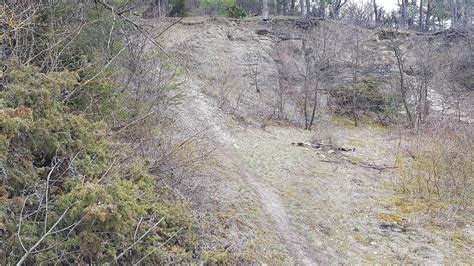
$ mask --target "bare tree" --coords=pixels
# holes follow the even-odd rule
[[[327,2],[325,0],[321,0],[319,1],[318,12],[318,17],[322,18],[326,18],[326,12]]]
[[[408,0],[399,0],[401,1],[400,8],[400,24],[402,28],[406,29],[408,26]]]
[[[341,10],[341,14],[343,18],[353,25],[360,26],[370,26],[373,21],[373,3],[367,2],[360,5],[351,1],[346,4],[346,8]]]
[[[288,42],[280,41],[276,47],[273,58],[278,67],[278,86],[274,86],[273,90],[275,94],[275,100],[276,98],[273,114],[272,116],[276,116],[276,118],[281,120],[286,118],[285,109],[285,102],[289,97],[289,93],[288,93],[292,77],[293,70],[291,66],[293,62],[293,58],[291,56],[292,44],[291,42],[288,46]]]
[[[405,52],[402,47],[403,40],[399,33],[395,31],[395,34],[389,38],[389,47],[394,53],[398,70],[399,76],[399,82],[398,91],[406,113],[409,125],[413,128],[413,120],[410,108],[408,102],[408,95],[409,87],[407,83],[405,71],[406,52]]]
[[[429,31],[430,29],[431,20],[430,19],[432,15],[433,8],[432,3],[433,0],[427,0],[427,5],[425,19],[423,30],[424,31]]]
[[[379,23],[378,7],[376,1],[376,0],[372,0],[373,8],[374,16],[374,20],[376,27]]]
[[[416,92],[415,96],[416,102],[416,123],[419,128],[424,122],[429,110],[429,105],[428,100],[431,83],[432,78],[434,69],[434,59],[435,53],[434,48],[430,42],[426,38],[421,40],[417,40],[417,44],[416,48],[414,52],[416,72]]]
[[[329,89],[331,81],[335,78],[336,73],[335,64],[340,48],[340,41],[339,36],[333,27],[328,24],[323,24],[318,27],[310,29],[303,37],[303,66],[298,70],[303,79],[303,83],[301,93],[301,106],[303,113],[305,129],[310,130],[314,124],[318,107],[320,91]]]
[[[448,0],[448,2],[451,14],[451,26],[452,28],[456,28],[458,26],[459,16],[459,0]]]
[[[342,9],[347,2],[347,0],[335,0],[332,4],[332,9],[330,15],[330,17],[335,19],[339,19],[341,9]]]
[[[296,0],[290,0],[290,14],[294,16],[296,15]]]
[[[285,15],[289,14],[288,13],[288,0],[281,0],[281,9],[280,14]]]
[[[311,0],[304,0],[306,1],[305,5],[306,9],[306,19],[308,19],[309,20],[311,16]]]
[[[358,126],[358,112],[357,114],[358,106],[358,98],[359,90],[358,85],[360,73],[362,65],[361,36],[360,29],[354,29],[352,36],[352,46],[350,50],[351,56],[350,64],[352,72],[351,87],[353,91],[352,108],[351,114],[352,113],[355,126]]]
[[[419,20],[418,24],[419,28],[419,31],[424,31],[423,16],[423,0],[420,0],[419,9]]]
[[[306,16],[305,1],[307,0],[299,0],[300,7],[301,11],[301,15],[305,18]]]

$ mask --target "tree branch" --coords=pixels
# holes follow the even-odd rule
[[[116,262],[124,255],[134,246],[138,243],[141,242],[142,239],[151,232],[151,230],[155,228],[157,226],[163,221],[165,217],[163,217],[144,233],[133,243],[121,253],[117,256],[116,255],[115,262]]]
[[[158,249],[162,247],[166,244],[178,234],[182,229],[181,227],[178,231],[177,231],[163,243],[159,246],[157,247]],[[137,262],[133,264],[134,266],[138,265],[142,261],[149,256],[155,251],[155,249],[151,251],[142,258]]]
[[[67,208],[57,220],[54,225],[52,225],[50,229],[44,234],[41,237],[29,250],[25,252],[25,253],[22,257],[17,263],[16,265],[19,266],[21,266],[23,263],[34,250],[43,242],[45,238],[51,234],[56,227],[63,219],[68,211],[73,205],[72,205]],[[20,237],[19,233],[18,236]],[[20,219],[21,221],[21,216]]]

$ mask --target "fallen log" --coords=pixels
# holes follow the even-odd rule
[[[354,152],[356,148],[349,148],[339,147],[330,144],[314,143],[313,144],[301,142],[293,142],[291,145],[299,147],[305,147],[318,149],[327,148],[329,153],[334,153],[337,149],[337,151],[348,152]],[[342,156],[342,160],[351,163],[351,164],[380,171],[390,169],[394,169],[398,166],[392,166],[383,164],[381,165],[373,164],[373,163],[355,160],[346,155],[342,153],[336,153]],[[329,160],[321,160],[322,162],[333,163],[340,163],[339,161]]]
[[[354,152],[355,150],[355,148],[350,148],[340,147],[330,144],[315,143],[309,144],[311,143],[297,142],[293,142],[292,145],[295,146],[302,147],[306,147],[318,149],[327,148],[331,150],[334,150],[346,152]]]

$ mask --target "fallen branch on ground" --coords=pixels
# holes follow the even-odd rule
[[[343,160],[348,162],[352,164],[381,171],[388,169],[394,169],[398,166],[379,165],[367,162],[355,160],[346,155],[340,152],[351,152],[355,151],[355,148],[348,148],[340,147],[330,144],[315,143],[313,144],[300,142],[292,143],[293,146],[304,147],[319,149],[326,149],[333,152],[339,151],[338,155],[339,154],[342,156]],[[334,163],[341,163],[341,161],[333,160],[321,160],[321,162]]]
[[[308,147],[318,149],[327,148],[336,151],[352,152],[355,151],[355,148],[350,148],[338,147],[334,145],[330,144],[314,143],[314,144],[299,142],[294,143],[293,141],[292,145],[302,147]]]
[[[343,154],[341,154],[345,160],[351,163],[351,164],[360,166],[377,170],[381,171],[383,170],[390,169],[394,169],[398,167],[396,166],[392,166],[381,164],[383,165],[379,165],[367,162],[355,160]]]

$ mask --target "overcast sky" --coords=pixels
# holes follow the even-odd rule
[[[389,12],[397,8],[397,5],[398,1],[396,0],[376,0],[376,3],[380,6],[384,6],[382,7],[386,10],[385,11]],[[360,3],[367,2],[372,2],[368,0],[356,0],[354,1],[359,1]]]
[[[376,0],[376,1],[379,5],[383,6],[386,11],[391,11],[397,8],[398,1],[396,0]]]

